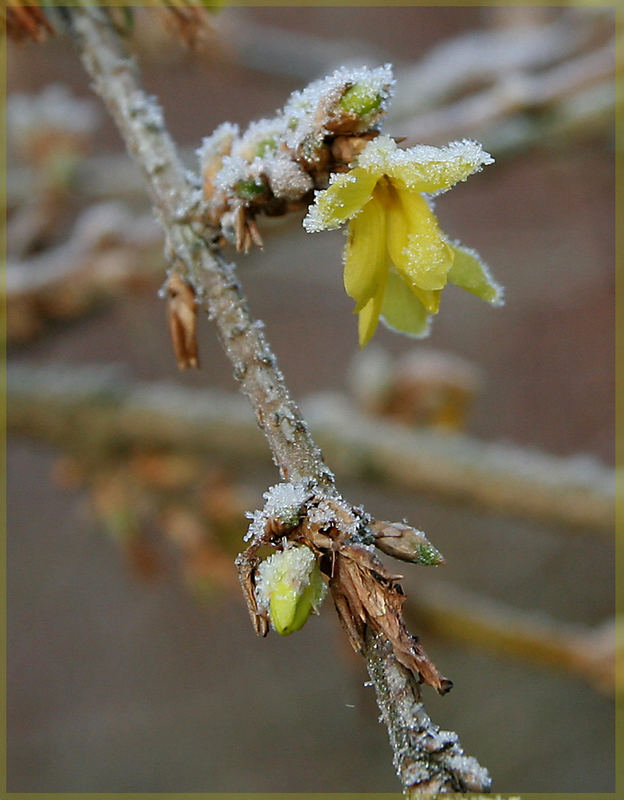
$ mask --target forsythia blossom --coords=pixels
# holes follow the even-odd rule
[[[416,336],[427,335],[431,315],[438,312],[441,291],[449,281],[493,304],[502,303],[502,291],[476,253],[448,240],[440,230],[431,208],[430,197],[443,192],[494,160],[473,141],[454,142],[443,148],[421,145],[402,151],[389,136],[379,136],[368,143],[358,157],[356,166],[347,173],[333,175],[328,189],[316,193],[315,201],[304,220],[304,227],[310,232],[336,228],[348,220],[348,237],[344,257],[344,283],[347,294],[356,301],[355,312],[359,313],[359,342],[363,347],[374,334],[380,317],[391,328]]]

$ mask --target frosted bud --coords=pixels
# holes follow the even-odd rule
[[[240,179],[234,186],[234,190],[236,194],[244,200],[248,202],[252,201],[265,192],[266,188],[265,184],[261,180],[253,178],[248,179]]]
[[[383,100],[383,95],[375,87],[365,83],[356,83],[345,91],[340,100],[339,104],[344,111],[350,112],[360,116],[365,116],[370,114],[379,110]]]
[[[314,553],[306,546],[288,546],[285,550],[277,552],[261,563],[256,573],[256,590],[259,605],[268,610],[272,625],[278,634],[287,635],[301,628],[305,623],[311,612],[317,613],[327,591],[327,587],[323,579]]]

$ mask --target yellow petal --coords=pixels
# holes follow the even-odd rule
[[[358,325],[359,341],[360,347],[364,347],[373,336],[377,328],[379,320],[379,316],[383,300],[385,284],[386,282],[384,277],[383,284],[378,291],[368,302],[359,313]]]
[[[386,244],[386,232],[385,209],[374,193],[373,199],[367,203],[357,216],[349,223],[348,240],[345,250],[344,284],[347,294],[356,301],[355,311],[359,312],[373,296],[383,282],[388,263]]]
[[[430,314],[437,314],[439,310],[441,293],[441,290],[434,290],[426,291],[413,286],[410,287],[412,291],[425,307]]]
[[[396,142],[388,136],[379,136],[369,143],[359,157],[359,164],[377,174],[385,174],[394,180],[401,181],[408,189],[421,193],[435,193],[446,190],[456,183],[462,181],[485,165],[494,162],[491,157],[477,142],[466,140],[451,143],[447,146],[441,148],[425,145],[420,145],[403,150],[397,147]]]
[[[429,325],[429,316],[426,309],[402,278],[395,270],[391,269],[388,274],[381,312],[382,318],[387,325],[396,330],[416,336],[423,336],[428,333]]]
[[[484,300],[494,305],[501,305],[503,301],[503,289],[491,276],[487,267],[480,259],[476,251],[454,244],[452,248],[455,256],[453,265],[448,274],[449,280],[456,285],[474,294]]]
[[[428,291],[441,289],[446,285],[448,272],[453,262],[453,252],[442,236],[435,217],[422,195],[407,190],[397,182],[388,183],[387,241],[390,258],[397,269],[412,286]]]
[[[337,175],[329,187],[325,190],[317,193],[315,202],[309,209],[308,213],[303,222],[306,232],[316,232],[326,229],[335,229],[352,217],[364,206],[371,197],[374,187],[378,180],[378,176],[364,169],[358,167],[346,173]]]

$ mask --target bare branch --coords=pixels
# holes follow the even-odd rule
[[[9,340],[24,341],[40,333],[48,320],[73,318],[83,314],[96,301],[132,287],[153,283],[158,269],[162,273],[162,234],[152,215],[133,215],[121,203],[102,203],[90,207],[83,212],[77,221],[67,242],[20,260],[9,258],[6,265],[5,289],[7,304],[7,336]]]
[[[482,509],[563,525],[565,530],[581,530],[585,533],[613,535],[615,481],[614,472],[589,456],[561,458],[506,443],[484,442],[465,435],[443,435],[430,430],[417,430],[360,414],[346,398],[339,395],[310,396],[302,405],[324,451],[344,476],[383,481],[411,492],[427,492],[449,502],[465,502]],[[63,370],[12,364],[8,370],[8,429],[75,447],[91,448],[117,442],[130,445],[153,444],[212,453],[223,459],[266,459],[266,452],[261,437],[241,397],[206,389],[196,390],[173,385],[137,383],[117,373],[83,367]],[[76,426],[77,414],[84,424]]]
[[[202,307],[215,322],[221,342],[234,368],[234,376],[251,402],[259,424],[266,436],[283,478],[290,480],[311,480],[328,489],[333,485],[333,479],[309,433],[306,425],[290,396],[281,373],[262,332],[262,325],[253,320],[233,268],[210,242],[211,231],[203,228],[198,234],[188,222],[188,217],[198,198],[164,125],[160,108],[140,88],[135,66],[121,50],[118,39],[99,11],[76,9],[72,14],[81,45],[83,60],[98,92],[114,117],[131,154],[142,170],[156,211],[165,232],[169,260],[191,284]]]
[[[538,75],[511,73],[483,91],[469,95],[451,104],[432,109],[425,113],[419,113],[411,119],[400,119],[401,134],[412,140],[446,140],[447,137],[470,131],[473,135],[487,127],[495,136],[494,123],[512,119],[521,112],[532,114],[548,108],[551,116],[555,116],[558,105],[565,109],[571,98],[577,97],[589,89],[598,93],[603,86],[613,87],[615,43],[611,42],[599,50],[577,57],[573,62],[555,66],[546,72]],[[606,110],[613,110],[613,98],[610,94]],[[553,124],[538,123],[547,130]]]
[[[336,496],[332,475],[310,435],[306,424],[289,394],[282,375],[258,324],[252,319],[232,266],[226,263],[213,245],[214,231],[195,231],[187,221],[196,200],[194,187],[183,169],[171,140],[165,129],[160,109],[140,88],[135,69],[121,49],[119,40],[106,24],[106,17],[97,9],[79,8],[71,12],[85,67],[93,80],[95,89],[103,99],[115,119],[130,152],[142,169],[158,216],[164,229],[171,264],[192,286],[203,307],[215,321],[221,342],[234,368],[234,373],[243,391],[250,400],[283,478],[294,482],[312,484],[326,496]],[[477,765],[470,788],[488,789],[491,781],[485,770]],[[410,703],[407,697],[402,706],[404,721],[418,712],[413,694]],[[404,759],[411,748],[411,742],[403,742],[403,750],[397,758]],[[400,734],[389,727],[392,744],[401,740]],[[400,772],[405,790],[415,782]],[[391,666],[396,657],[387,652],[384,662]],[[392,726],[399,718],[388,714],[387,723]],[[445,778],[443,791],[454,784]],[[380,672],[379,684],[383,687],[386,680]],[[374,669],[373,653],[368,660]]]

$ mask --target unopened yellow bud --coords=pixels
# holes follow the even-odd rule
[[[314,553],[307,546],[292,546],[269,557],[258,568],[257,582],[258,598],[260,605],[268,609],[273,628],[281,635],[287,635],[302,628],[311,612],[317,613],[327,591]]]

